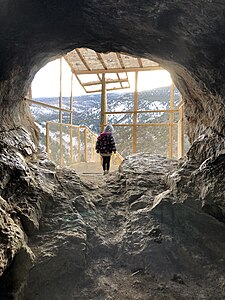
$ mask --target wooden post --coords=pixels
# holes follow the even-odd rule
[[[132,152],[135,153],[137,152],[137,120],[138,102],[138,72],[135,72],[135,82],[134,99],[134,105],[133,122],[133,137]]]
[[[62,107],[62,58],[60,58],[60,79],[59,86],[60,84],[59,89],[59,123],[62,123],[62,109],[61,111]]]
[[[62,137],[63,133],[62,127],[62,123],[59,123],[60,129],[60,167],[63,167],[63,141]]]
[[[49,125],[47,121],[46,123],[46,149],[47,157],[50,161],[50,153],[49,138]]]
[[[169,159],[172,159],[173,155],[173,148],[174,130],[174,111],[173,113],[174,107],[174,95],[175,87],[173,81],[170,88],[170,110],[171,110],[169,114],[169,140],[168,151],[168,155]]]
[[[73,125],[72,121],[73,113],[72,108],[73,110],[73,74],[71,71],[71,85],[70,102],[70,164],[72,164],[73,160],[73,129],[72,125]]]
[[[94,161],[95,161],[95,156],[94,158],[95,154],[95,146],[94,148],[95,141],[93,135],[91,135],[91,160]]]
[[[32,85],[29,86],[31,87],[29,87],[27,95],[29,99],[32,99]]]
[[[100,127],[100,131],[103,132],[104,128],[104,127],[107,123],[107,113],[106,115],[107,107],[107,98],[106,87],[105,74],[102,74],[102,86],[101,103],[101,114]]]
[[[88,148],[87,133],[87,128],[85,128],[84,131],[84,146],[85,158],[85,162],[88,162]]]
[[[62,134],[62,109],[61,111],[62,107],[62,58],[60,58],[60,87],[59,104],[59,116],[60,132],[60,167],[64,166],[63,165],[63,151]]]
[[[184,104],[181,104],[179,108],[179,113],[178,130],[178,159],[184,157]]]
[[[78,155],[78,162],[82,161],[81,160],[81,140],[80,129],[80,125],[78,128],[78,143],[77,147]]]

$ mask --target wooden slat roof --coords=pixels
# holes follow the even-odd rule
[[[84,48],[79,48],[72,51],[68,53],[64,57],[73,72],[84,89],[87,93],[100,92],[101,90],[101,84],[102,74],[106,74],[106,87],[107,91],[112,90],[128,88],[130,87],[127,72],[143,71],[154,70],[162,69],[159,64],[147,59],[139,58],[135,57],[125,54],[112,52],[108,53],[98,53],[90,49]],[[83,75],[89,75],[90,80],[87,83],[86,78],[88,77]]]

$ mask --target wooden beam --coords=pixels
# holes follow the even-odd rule
[[[64,58],[68,64],[71,70],[71,71],[76,77],[79,83],[83,88],[85,92],[86,92],[85,88],[84,88],[80,79],[78,75],[78,73],[77,75],[75,71],[74,73],[74,67],[72,63],[68,60],[67,56],[64,56]]]
[[[173,155],[173,148],[174,130],[173,126],[174,120],[174,113],[171,111],[174,110],[174,95],[175,87],[173,82],[172,82],[170,90],[170,107],[171,113],[170,111],[169,120],[170,125],[169,128],[169,140],[168,151],[168,155],[169,159],[172,159]]]
[[[179,113],[178,130],[178,159],[184,157],[184,104],[182,104],[179,109]]]
[[[60,167],[63,167],[63,142],[62,135],[63,137],[62,127],[62,123],[58,123],[60,127]]]
[[[71,71],[71,75],[70,90],[70,123],[72,126],[73,110],[73,74]]]
[[[92,157],[92,161],[95,161],[95,143],[96,139],[92,136],[91,137],[91,143]]]
[[[125,82],[128,82],[127,79],[117,79],[113,80],[106,80],[106,84]],[[102,81],[95,81],[91,82],[83,83],[81,84],[86,87],[87,86],[99,85],[102,84]]]
[[[138,72],[135,72],[135,82],[134,99],[134,105],[133,122],[133,135],[132,152],[133,154],[137,152],[137,126],[136,128],[137,123],[137,119],[138,101]]]
[[[120,73],[116,73],[118,79],[120,84],[121,88],[123,88],[122,82],[127,82],[129,86],[129,82],[127,78],[126,80],[124,79],[121,80],[119,74]]]
[[[179,109],[175,109],[173,110],[167,109],[169,110],[138,110],[135,112],[140,113],[158,113],[156,112],[166,113],[175,112],[179,112]],[[115,111],[113,112],[105,112],[105,114],[132,114],[136,111]]]
[[[62,58],[60,58],[60,86],[59,103],[59,120],[60,126],[59,124],[60,128],[60,167],[64,166],[63,165],[63,148],[62,131],[62,124],[61,126],[62,122]]]
[[[84,131],[84,153],[85,151],[84,156],[85,162],[89,161],[88,160],[88,148],[87,133],[87,128],[85,128]]]
[[[79,77],[79,75],[74,73],[79,83],[83,88],[85,92],[87,92],[85,88],[82,83],[82,82]]]
[[[60,77],[59,81],[60,79],[59,86],[59,123],[62,123],[62,58],[60,58]]]
[[[87,70],[91,71],[91,69],[87,62],[84,58],[80,51],[79,49],[78,51],[77,47],[75,50],[77,53],[80,59],[84,65],[87,69]]]
[[[106,89],[105,74],[103,74],[102,77],[102,86],[101,103],[101,114],[100,127],[100,131],[103,132],[105,124],[107,123],[107,115],[105,113],[107,109],[107,96]]]
[[[46,123],[46,149],[47,157],[50,161],[51,156],[50,154],[50,150],[49,135],[49,125],[47,121]]]
[[[116,55],[118,59],[120,66],[121,64],[122,69],[126,69],[121,55],[120,53],[116,53]],[[125,70],[124,71],[125,73]]]
[[[24,99],[32,104],[38,105],[42,106],[47,107],[54,110],[60,110],[60,108],[55,106],[54,106],[41,102],[31,99],[25,98]],[[61,108],[61,111],[68,112],[72,112],[68,109]]]
[[[140,67],[143,68],[143,66],[141,58],[137,58],[138,62]]]
[[[80,128],[78,125],[78,147],[77,145],[78,149],[77,147],[78,155],[78,162],[82,161],[81,160],[81,139]]]
[[[32,86],[31,84],[28,90],[27,97],[27,98],[32,99]]]
[[[48,124],[57,125],[55,124],[59,125],[62,124],[60,125],[65,126],[69,127],[70,125],[71,124],[63,123],[58,123],[51,121],[47,121]],[[81,126],[77,125],[74,125],[71,127],[75,128],[79,128]]]
[[[120,65],[121,65],[122,69],[124,69],[125,69],[125,67],[122,57],[120,53],[116,53],[116,55]],[[127,72],[125,72],[125,70],[124,71],[125,75],[126,74],[128,80],[128,78]],[[119,73],[117,73],[118,78],[119,77]],[[121,87],[124,87],[122,85],[121,83]],[[130,83],[129,86],[130,88]]]
[[[124,69],[120,68],[106,69],[108,70],[102,69],[94,69],[89,71],[87,70],[75,70],[73,67],[72,69],[74,74],[80,75],[83,74],[98,74],[115,73],[133,72],[142,71],[151,71],[160,70],[164,70],[162,67],[158,66],[150,66],[146,67],[142,67],[144,68],[136,67],[131,67]]]
[[[130,88],[130,84],[128,76],[129,75],[125,72],[124,72],[126,76],[125,80],[127,80],[127,82],[128,86],[126,87]],[[121,80],[120,74],[123,74],[121,73],[117,73],[117,77]],[[121,88],[123,88],[123,85],[121,81],[120,86],[121,84]]]
[[[105,90],[110,91],[125,89],[130,88],[128,87],[122,87],[124,88],[118,87],[120,88],[109,88]],[[87,94],[88,93],[95,93],[103,91],[99,89],[97,90],[89,91],[85,90]]]
[[[97,57],[101,63],[104,69],[107,69],[107,66],[106,66],[104,61],[101,55],[101,54],[96,52]],[[102,79],[98,73],[97,75],[100,81],[102,81]]]
[[[170,123],[137,123],[136,125],[132,124],[120,124],[116,123],[118,124],[112,124],[113,127],[124,127],[129,126],[127,127],[140,126],[144,127],[153,126],[170,126]],[[177,123],[173,123],[173,125],[177,125]]]
[[[73,129],[72,125],[73,119],[73,74],[71,71],[71,84],[70,89],[71,87],[70,94],[70,122],[71,126],[70,127],[70,164],[72,164],[73,160]]]
[[[107,66],[104,61],[102,56],[101,55],[101,54],[96,52],[98,58],[102,65],[105,70],[109,69],[107,67]]]

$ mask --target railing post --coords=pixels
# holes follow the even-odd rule
[[[62,130],[62,123],[60,123],[60,167],[63,167],[63,145]]]
[[[178,159],[184,157],[184,104],[181,104],[179,108],[179,113],[178,130]]]
[[[138,72],[135,72],[135,83],[134,100],[134,105],[133,122],[133,139],[132,148],[132,152],[135,153],[137,152],[137,120],[138,102]]]
[[[84,133],[84,148],[85,154],[84,152],[85,156],[85,162],[88,162],[88,148],[87,133],[87,129],[85,126]]]
[[[173,82],[172,82],[170,90],[170,110],[171,110],[169,114],[169,140],[168,155],[169,159],[172,159],[173,153],[173,148],[174,130],[174,95],[175,87]]]
[[[49,125],[47,121],[46,123],[46,149],[47,157],[50,161],[50,153],[49,138]]]
[[[78,139],[77,152],[78,156],[77,160],[78,164],[81,160],[81,138],[80,129],[80,125],[78,128]]]
[[[91,136],[91,160],[94,162],[95,161],[94,156],[94,139],[92,133]]]
[[[84,145],[84,161],[86,162],[90,161],[95,162],[101,162],[101,156],[95,153],[95,145],[97,137],[97,135],[95,134],[85,126],[74,126],[70,124],[58,123],[59,124],[61,133],[63,130],[63,126],[67,126],[78,129],[78,162],[82,161],[81,160],[81,143],[83,147],[83,143]],[[53,122],[47,122],[46,125],[46,150],[48,158],[49,160],[51,155],[50,144],[50,130],[49,125],[52,124],[57,124]],[[63,142],[62,135],[60,135],[60,164],[58,160],[56,163],[59,164],[61,168],[62,167],[64,163],[63,158]],[[123,160],[122,156],[118,153],[117,152],[114,159],[117,160],[117,157],[120,162]],[[84,129],[83,134],[84,132],[84,144],[83,141],[83,137],[82,140],[82,144],[81,141],[81,135],[80,128]],[[88,133],[90,136],[90,143],[88,143]],[[117,164],[117,161],[114,162]]]

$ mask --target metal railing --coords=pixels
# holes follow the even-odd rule
[[[62,123],[52,122],[46,122],[46,150],[48,159],[52,160],[55,164],[61,167],[70,166],[76,163],[87,162],[85,163],[91,162],[100,163],[100,155],[97,154],[95,150],[97,135],[93,132],[86,126],[81,126]],[[123,160],[123,158],[118,152],[112,156],[112,164],[119,165]]]

